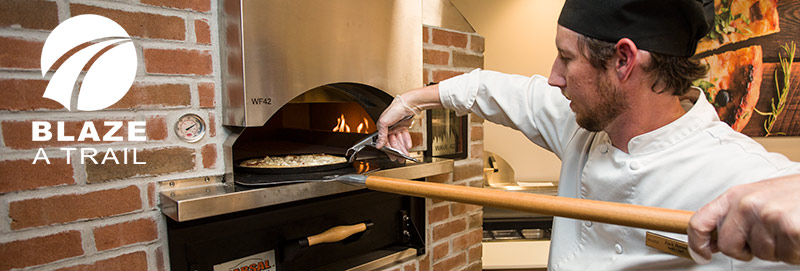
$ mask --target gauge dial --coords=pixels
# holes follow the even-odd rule
[[[198,141],[203,138],[206,130],[205,123],[203,119],[199,116],[195,114],[190,113],[184,115],[179,118],[174,127],[174,130],[177,136],[182,140],[188,142],[194,142]]]

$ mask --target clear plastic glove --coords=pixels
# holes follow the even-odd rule
[[[770,261],[781,261],[792,264],[800,264],[800,175],[791,175],[733,187],[695,213],[690,220],[688,231],[690,249],[703,258],[710,259],[713,253],[718,252],[740,260],[748,261],[755,257]],[[717,229],[717,241],[712,243],[711,232]]]
[[[382,114],[377,121],[378,139],[375,146],[380,149],[384,146],[388,145],[400,151],[406,155],[409,155],[408,149],[412,148],[411,136],[407,128],[413,124],[413,118],[403,120],[409,116],[415,116],[422,111],[417,107],[406,104],[402,97],[398,95]],[[396,161],[403,158],[390,155],[391,161]]]

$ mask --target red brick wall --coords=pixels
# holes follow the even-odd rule
[[[219,65],[215,0],[69,1],[40,0],[1,0],[0,5],[0,270],[31,267],[42,270],[168,270],[165,220],[157,206],[157,181],[222,174],[220,151],[224,137],[216,136],[219,98]],[[140,61],[134,85],[122,100],[105,110],[91,112],[67,111],[59,103],[41,97],[51,76],[42,77],[38,66],[45,38],[58,24],[73,16],[88,13],[101,15],[118,22],[132,37]],[[37,121],[64,122],[66,134],[77,136],[86,120],[94,122],[100,134],[105,132],[102,120],[127,121],[146,121],[147,140],[143,142],[59,142],[55,141],[35,142],[31,141],[31,121]],[[110,147],[122,159],[122,148],[138,148],[137,160],[147,165],[81,164],[79,155],[74,152],[68,157],[61,147],[97,148],[99,161]],[[183,143],[170,130],[179,116],[189,112],[204,116],[210,132],[198,143]],[[44,148],[50,160],[49,165],[42,161],[31,164],[39,148]]]
[[[427,244],[426,254],[411,261],[383,269],[393,271],[420,271],[481,270],[482,240],[482,207],[473,205],[437,200],[426,199],[427,224],[426,228]],[[468,33],[427,26],[423,26],[423,48],[424,74],[423,78],[425,83],[436,82],[479,68],[483,67],[484,38],[474,33]],[[470,114],[469,143],[468,158],[455,161],[454,172],[428,178],[427,182],[434,182],[477,187],[482,187],[485,182],[483,175],[483,119]]]

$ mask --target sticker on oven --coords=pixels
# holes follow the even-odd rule
[[[214,271],[276,271],[275,250],[271,250],[265,252],[252,255],[212,266]]]

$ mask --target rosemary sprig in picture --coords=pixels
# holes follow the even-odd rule
[[[772,133],[772,129],[778,116],[782,113],[786,104],[787,98],[790,88],[791,68],[795,54],[796,46],[794,40],[788,44],[782,45],[781,47],[785,52],[787,56],[785,59],[780,52],[778,54],[780,62],[780,69],[783,74],[783,84],[779,84],[778,75],[778,70],[775,71],[775,81],[778,100],[777,106],[773,97],[771,100],[771,112],[763,112],[757,109],[754,110],[759,114],[767,117],[764,123],[764,128],[766,133],[765,136],[776,135],[786,135],[782,132]]]

